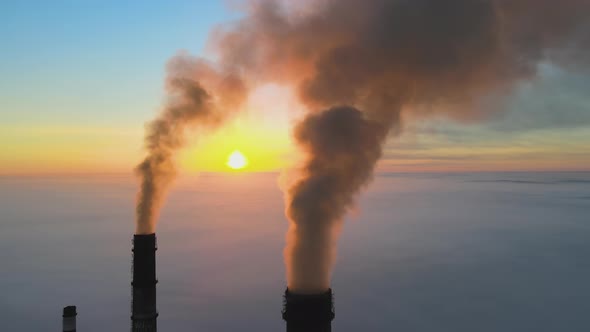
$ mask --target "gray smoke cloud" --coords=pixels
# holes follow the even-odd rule
[[[295,128],[295,138],[308,158],[300,168],[300,176],[285,189],[287,210],[290,226],[285,252],[288,286],[291,290],[306,293],[325,290],[329,285],[339,224],[361,189],[369,182],[388,132],[399,133],[403,117],[444,116],[465,122],[482,120],[502,108],[477,107],[483,97],[507,95],[521,81],[535,79],[540,62],[553,62],[565,68],[577,68],[589,62],[590,27],[587,15],[590,11],[590,1],[583,0],[396,0],[324,0],[320,1],[249,1],[246,17],[230,26],[220,27],[215,33],[213,43],[224,61],[234,63],[260,81],[270,81],[293,86],[311,113]]]
[[[337,237],[340,223],[348,207],[352,205],[354,196],[372,177],[372,171],[381,154],[381,147],[387,135],[388,127],[380,123],[366,119],[361,111],[349,106],[342,106],[332,108],[317,114],[311,114],[295,127],[294,133],[297,141],[308,157],[301,170],[300,175],[286,190],[286,214],[292,222],[287,238],[289,245],[285,253],[287,272],[290,277],[290,289],[301,292],[312,293],[319,293],[329,288],[329,277],[335,254],[335,241]]]
[[[190,129],[206,131],[218,126],[233,113],[237,110],[245,98],[247,93],[246,86],[239,76],[230,72],[216,69],[210,64],[203,60],[184,55],[179,55],[171,60],[168,65],[168,76],[167,80],[168,100],[158,117],[146,126],[145,147],[147,151],[147,156],[136,168],[136,172],[140,178],[141,184],[137,197],[136,216],[136,234],[150,234],[155,232],[156,220],[168,189],[175,177],[176,173],[174,159],[177,151],[186,144],[185,133]]]
[[[467,122],[483,120],[502,108],[477,107],[481,99],[509,94],[520,81],[536,79],[539,63],[550,62],[567,70],[579,70],[590,62],[590,22],[587,18],[590,8],[589,0],[388,0],[260,0],[244,2],[245,16],[236,22],[218,27],[212,34],[211,46],[220,62],[256,84],[276,83],[293,87],[310,113],[295,127],[294,136],[306,157],[299,174],[285,190],[286,212],[290,225],[285,252],[288,286],[292,291],[306,293],[324,290],[329,286],[339,225],[360,191],[369,182],[387,136],[401,131],[403,119],[437,115]],[[158,169],[160,153],[149,159],[147,170]]]

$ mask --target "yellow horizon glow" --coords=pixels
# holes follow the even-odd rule
[[[294,154],[288,128],[269,128],[265,126],[238,125],[224,128],[212,134],[196,138],[195,144],[182,151],[179,159],[181,168],[185,171],[192,172],[232,172],[236,170],[243,172],[261,172],[276,171],[284,168],[291,164],[290,158]]]
[[[378,171],[424,172],[471,171],[590,171],[590,152],[587,142],[590,135],[590,128],[584,127],[575,129],[550,129],[527,132],[511,138],[497,137],[479,141],[458,143],[444,139],[438,135],[420,134],[407,132],[391,141],[391,148],[387,148],[378,166]],[[143,121],[132,124],[121,124],[117,126],[94,125],[86,123],[0,123],[0,176],[6,175],[112,173],[132,173],[134,168],[145,156]],[[187,145],[181,149],[175,157],[180,173],[217,172],[235,172],[226,165],[228,155],[237,149],[251,162],[239,172],[275,172],[299,164],[301,155],[291,137],[292,126],[304,112],[287,89],[272,86],[260,89],[252,93],[247,104],[228,122],[217,128],[199,128],[186,138]]]

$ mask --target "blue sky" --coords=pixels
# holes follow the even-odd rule
[[[0,5],[0,38],[3,50],[0,65],[0,83],[1,115],[7,121],[15,124],[48,123],[62,124],[85,122],[99,124],[108,124],[115,120],[118,124],[129,124],[152,113],[161,100],[164,69],[167,59],[182,49],[195,53],[202,52],[210,27],[231,18],[230,13],[222,2],[214,1],[175,1],[3,1]]]

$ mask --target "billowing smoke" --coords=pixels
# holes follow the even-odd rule
[[[380,123],[365,119],[360,111],[352,107],[340,106],[306,117],[295,129],[295,137],[308,157],[301,171],[301,177],[294,180],[287,190],[287,216],[292,222],[288,235],[289,246],[286,253],[287,267],[291,289],[319,294],[329,288],[329,278],[335,250],[334,246],[340,223],[347,209],[353,202],[354,194],[370,180],[373,169],[381,154],[381,146],[386,137],[388,128]]]
[[[387,136],[400,130],[402,118],[435,115],[466,121],[485,119],[490,111],[501,111],[501,102],[496,108],[480,106],[483,98],[501,97],[522,80],[534,79],[539,62],[552,62],[575,69],[589,62],[590,34],[590,0],[358,0],[319,0],[315,1],[251,1],[245,18],[231,26],[217,29],[213,42],[224,61],[238,64],[245,72],[261,81],[269,81],[293,86],[311,113],[295,128],[295,138],[307,157],[298,175],[286,189],[287,216],[291,222],[285,252],[288,275],[288,285],[291,290],[304,293],[325,290],[329,285],[338,230],[345,213],[354,203],[355,196],[368,183]]]
[[[285,253],[288,275],[288,286],[292,291],[306,293],[326,289],[329,284],[339,226],[359,191],[370,182],[372,173],[388,135],[400,132],[403,118],[427,116],[444,116],[463,121],[476,121],[489,117],[489,112],[502,111],[500,101],[497,107],[481,107],[482,100],[506,95],[521,81],[535,78],[539,62],[549,62],[577,70],[590,62],[590,0],[384,0],[254,0],[245,2],[246,14],[242,20],[215,29],[210,42],[221,64],[228,64],[255,84],[276,83],[293,87],[310,112],[295,128],[295,137],[306,157],[299,174],[285,190],[287,210],[290,226]],[[165,111],[163,118],[165,135],[148,135],[148,147],[154,136],[158,144],[140,169],[146,174],[146,203],[160,197],[162,191],[152,190],[158,182],[168,183],[169,154],[176,148],[176,132],[170,140],[168,132],[184,125],[184,116],[167,116],[178,112]],[[207,111],[189,112],[191,123],[209,119],[210,109],[205,107]],[[199,104],[181,88],[185,104]],[[208,93],[223,96],[221,92],[205,89]],[[163,176],[153,178],[154,172]]]
[[[136,234],[150,234],[155,232],[155,225],[159,210],[164,200],[165,195],[176,174],[174,160],[177,150],[185,144],[185,134],[188,129],[205,131],[220,125],[230,114],[237,110],[244,99],[247,92],[244,82],[234,73],[216,69],[203,60],[192,58],[186,55],[179,55],[171,60],[168,67],[168,77],[167,81],[168,97],[167,103],[158,117],[147,125],[145,138],[146,158],[137,166],[136,171],[141,181],[141,187],[138,194],[136,212]]]

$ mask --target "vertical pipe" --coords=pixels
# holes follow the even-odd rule
[[[62,324],[63,326],[63,332],[75,332],[76,330],[76,319],[77,313],[76,306],[67,306],[63,308],[63,316],[62,314],[63,320]]]
[[[153,332],[157,331],[157,320],[158,314],[156,306],[156,286],[157,282],[156,275],[156,261],[155,254],[157,249],[155,233],[146,235],[134,235],[133,245],[132,300],[132,332]]]
[[[335,316],[333,302],[333,294],[331,288],[322,294],[299,294],[291,292],[287,289],[284,296],[283,318],[287,324],[287,332],[331,332],[331,323]]]

